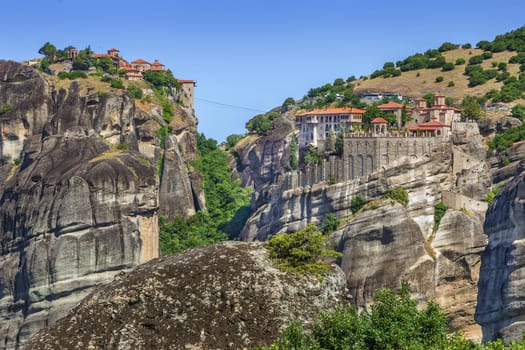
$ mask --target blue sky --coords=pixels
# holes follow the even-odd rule
[[[103,52],[112,47],[119,48],[123,56],[129,59],[142,58],[149,60],[160,59],[178,78],[197,80],[196,108],[200,131],[220,141],[233,133],[244,133],[244,123],[259,111],[265,111],[281,104],[287,97],[300,98],[310,89],[342,77],[367,75],[387,61],[396,61],[414,53],[437,47],[445,41],[474,44],[525,25],[525,0],[479,1],[468,0],[416,1],[377,1],[307,0],[297,1],[275,0],[166,0],[148,1],[92,0],[88,1],[68,0],[2,0],[0,34],[0,58],[22,60],[38,57],[37,50],[48,40],[60,48],[71,44],[81,49],[89,45],[96,52]],[[240,107],[247,109],[224,106],[209,101]]]

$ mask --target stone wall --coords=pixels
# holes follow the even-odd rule
[[[454,210],[460,210],[465,209],[469,211],[486,212],[488,208],[488,203],[483,201],[476,200],[470,197],[458,193],[447,191],[442,191],[442,200],[445,205],[450,208]]]

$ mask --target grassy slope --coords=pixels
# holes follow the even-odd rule
[[[491,89],[495,89],[499,90],[503,84],[493,79],[484,84],[471,88],[468,87],[468,77],[463,75],[466,64],[464,65],[456,66],[454,70],[442,73],[441,68],[435,69],[426,69],[404,72],[398,77],[385,78],[381,77],[375,79],[361,80],[356,81],[355,89],[356,93],[371,91],[369,92],[380,91],[396,92],[411,97],[418,97],[430,92],[439,92],[458,100],[462,98],[466,95],[477,96],[482,96]],[[507,69],[511,75],[517,76],[519,69],[519,64],[508,64],[508,62],[509,58],[517,54],[514,52],[505,51],[493,54],[493,58],[485,60],[482,64],[483,69],[492,69],[492,62],[503,62],[507,63]],[[470,57],[477,55],[481,55],[483,51],[479,49],[458,49],[442,53],[446,58],[447,62],[455,63],[457,58],[464,58],[467,64]],[[435,78],[441,75],[445,80],[440,83],[436,83]],[[513,105],[517,103],[524,103],[524,100],[517,100],[510,103]],[[455,87],[448,87],[449,81],[454,81]],[[420,74],[419,78],[416,73]]]

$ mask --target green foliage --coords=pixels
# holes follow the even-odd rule
[[[458,48],[460,46],[449,42],[446,42],[444,43],[437,49],[441,52],[450,51]]]
[[[289,163],[290,169],[295,170],[297,169],[299,165],[298,152],[297,141],[295,135],[291,138],[290,148]]]
[[[448,209],[448,207],[442,202],[438,202],[434,207],[434,233],[439,227],[439,225],[442,218],[445,214]]]
[[[352,197],[350,206],[352,213],[356,213],[360,210],[365,206],[366,202],[365,200],[358,196],[354,196],[356,197]]]
[[[226,137],[226,146],[228,149],[232,149],[237,143],[245,137],[245,135],[243,134],[232,134]]]
[[[179,88],[180,84],[174,76],[170,70],[162,71],[158,71],[150,70],[143,73],[143,77],[145,81],[149,82],[152,86],[158,89],[163,87],[168,88],[173,88],[171,87]]]
[[[53,59],[55,55],[57,50],[55,46],[49,42],[46,42],[38,51],[38,53],[45,56],[46,58]]]
[[[493,56],[492,52],[485,52],[481,55],[483,59],[484,60],[489,59],[493,57]]]
[[[409,200],[408,193],[404,189],[400,187],[395,187],[397,188],[387,189],[385,192],[383,196],[384,198],[388,198],[398,202],[399,203],[406,207],[408,204]]]
[[[516,104],[512,109],[512,116],[521,119],[519,120],[524,120],[525,116],[525,105],[520,104]]]
[[[110,85],[112,88],[123,89],[125,88],[121,79],[112,79]]]
[[[113,68],[113,63],[112,59],[106,56],[99,58],[93,60],[93,65],[98,69],[99,69],[104,72],[109,73]]]
[[[446,86],[450,87],[454,87],[455,85],[454,81],[449,81],[448,85]]]
[[[509,148],[516,142],[525,140],[525,123],[517,127],[507,129],[502,133],[497,135],[488,143],[489,147],[489,151],[497,151],[498,153],[502,153],[506,154]]]
[[[88,70],[93,64],[92,52],[89,46],[86,49],[80,50],[78,54],[75,58],[72,63],[72,66],[73,70]]]
[[[386,349],[438,349],[461,350],[474,349],[474,345],[460,335],[448,336],[447,317],[435,302],[430,302],[422,309],[418,311],[417,303],[410,298],[410,290],[407,284],[403,283],[400,290],[396,293],[390,289],[381,289],[376,291],[374,304],[369,312],[365,310],[360,313],[352,306],[342,307],[333,312],[321,313],[315,321],[311,334],[307,333],[299,323],[293,323],[284,331],[282,336],[268,348],[276,350],[303,349],[319,350],[324,349],[344,350],[351,349],[367,350]]]
[[[332,213],[328,213],[323,221],[322,220],[321,227],[321,232],[325,234],[327,234],[331,233],[335,231],[339,225],[339,220],[336,215]]]
[[[128,150],[128,146],[125,144],[123,144],[119,143],[116,147],[117,150]]]
[[[50,59],[46,57],[47,58],[43,58],[40,62],[39,69],[40,71],[45,72],[49,69],[50,64],[52,63]]]
[[[510,164],[510,161],[507,155],[503,154],[502,156],[501,154],[501,161],[503,166],[506,166]]]
[[[445,63],[442,67],[442,71],[450,71],[455,69],[455,65],[453,63],[449,62]]]
[[[462,102],[462,109],[463,107],[462,114],[463,118],[477,120],[481,118],[482,114],[482,112],[479,99],[477,97],[471,96],[465,96]]]
[[[336,135],[333,129],[330,129],[326,138],[324,146],[324,152],[327,153],[331,153],[335,152],[335,147]]]
[[[507,69],[507,64],[504,62],[499,62],[497,66],[499,71],[506,71]]]
[[[22,163],[21,159],[17,158],[13,160],[13,164],[16,166],[18,166]]]
[[[7,103],[0,106],[0,116],[3,116],[12,110],[13,106],[11,104]]]
[[[280,115],[275,112],[269,112],[269,113],[257,115],[249,120],[245,125],[246,129],[249,131],[255,131],[259,136],[267,135],[270,130],[272,126],[272,121]]]
[[[469,60],[469,65],[475,65],[480,64],[482,63],[484,59],[482,55],[475,55],[477,56],[472,56]]]
[[[289,97],[283,102],[282,107],[285,107],[295,104],[295,100],[291,97]]]
[[[305,152],[304,159],[305,164],[320,164],[323,158],[319,155],[318,150],[317,148],[310,145],[311,146],[308,146]]]
[[[459,58],[457,59],[456,60],[455,65],[462,65],[466,63],[466,60],[463,58]]]
[[[338,131],[335,141],[335,153],[340,156],[344,155],[343,154],[344,146],[344,137],[345,131],[344,127],[341,127]]]
[[[434,97],[434,93],[429,92],[422,96],[427,102],[427,107],[431,107],[433,105]]]
[[[489,205],[492,204],[493,201],[497,194],[503,189],[504,185],[505,184],[500,184],[498,185],[493,187],[490,192],[487,193],[486,198],[485,198]]]
[[[435,78],[435,82],[438,83],[442,82],[444,81],[444,77],[443,76],[439,76]]]
[[[289,234],[279,234],[274,236],[265,244],[271,258],[274,259],[276,267],[285,271],[297,273],[303,273],[322,274],[329,272],[329,264],[323,261],[322,258],[329,257],[338,257],[342,255],[335,251],[323,248],[328,238],[322,235],[313,224],[309,224],[305,229]]]
[[[133,85],[129,85],[127,88],[128,93],[129,91],[130,96],[134,98],[135,99],[141,99],[143,96],[143,90]]]
[[[163,218],[160,222],[161,251],[164,255],[181,251],[196,246],[223,240],[236,238],[250,214],[250,190],[241,187],[239,180],[233,180],[230,175],[227,154],[219,149],[217,143],[214,139],[208,139],[202,134],[198,134],[197,141],[199,158],[193,164],[202,176],[207,208],[207,212],[200,211],[195,215],[187,219],[179,218],[169,222]]]

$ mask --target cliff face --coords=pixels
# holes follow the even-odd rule
[[[525,326],[523,322],[525,294],[523,290],[523,273],[525,268],[524,253],[525,223],[525,209],[523,204],[525,199],[525,168],[522,161],[514,167],[516,174],[505,187],[495,198],[487,213],[484,228],[489,238],[489,243],[482,257],[482,264],[480,273],[478,303],[476,314],[477,321],[482,325],[484,339],[489,340],[499,337],[503,337],[507,341],[511,339],[520,339]]]
[[[236,170],[241,179],[242,185],[254,188],[255,200],[254,205],[258,206],[263,202],[259,197],[274,180],[280,174],[288,167],[290,151],[291,133],[295,130],[295,126],[290,117],[284,114],[272,121],[272,131],[266,136],[259,136],[251,135],[236,146],[235,151],[237,159],[237,166]]]
[[[111,280],[115,274],[156,257],[159,253],[157,219],[159,204],[159,180],[156,169],[157,160],[164,154],[156,134],[162,124],[159,111],[142,109],[126,94],[113,92],[99,93],[83,82],[74,81],[64,88],[56,87],[57,81],[43,76],[33,69],[14,62],[0,61],[0,149],[0,268],[0,348],[16,349],[38,330],[64,315],[96,285]],[[185,172],[178,177],[190,176]],[[185,132],[182,127],[177,136]]]
[[[265,240],[279,232],[291,232],[303,228],[308,222],[321,223],[330,212],[347,223],[332,235],[332,241],[344,254],[339,263],[346,274],[348,288],[355,304],[364,307],[372,302],[373,292],[379,287],[398,287],[402,280],[410,280],[416,297],[420,300],[437,299],[451,318],[451,326],[464,329],[471,338],[480,338],[481,333],[473,318],[477,291],[476,287],[481,255],[487,239],[482,230],[483,215],[487,205],[480,201],[488,191],[491,181],[485,159],[485,152],[476,124],[464,123],[456,128],[450,142],[439,147],[426,157],[401,160],[391,166],[373,174],[357,179],[332,184],[328,181],[304,186],[290,175],[282,177],[281,181],[270,186],[265,197],[265,203],[258,207],[243,229],[242,240]],[[407,191],[409,198],[407,207],[378,200],[388,188],[401,187]],[[442,200],[449,208],[437,231],[433,231],[434,221],[434,206]],[[352,214],[351,199],[357,196],[372,202],[364,211]],[[338,165],[329,161],[324,166],[324,170],[313,170],[312,174],[326,172]]]
[[[126,275],[120,276],[110,284],[96,289],[64,318],[51,327],[42,331],[31,340],[26,349],[73,349],[77,348],[100,349],[110,348],[115,349],[233,349],[250,348],[268,344],[279,335],[281,330],[292,320],[311,321],[321,311],[329,311],[344,301],[345,293],[344,275],[338,267],[333,266],[331,272],[321,280],[315,276],[287,274],[272,267],[267,253],[260,243],[228,242],[194,249],[184,253],[165,257],[142,265]]]

